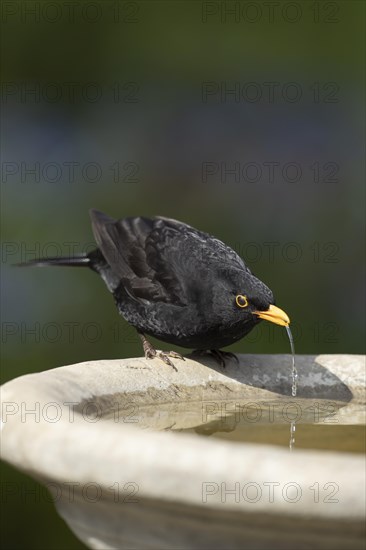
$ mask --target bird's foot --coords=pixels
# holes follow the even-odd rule
[[[209,350],[196,350],[192,353],[201,355],[203,354],[207,354],[213,357],[223,369],[226,367],[226,362],[233,359],[239,364],[239,360],[236,354],[216,349],[213,349]]]
[[[172,367],[177,373],[179,371],[178,370],[173,363],[169,358],[170,357],[175,358],[184,359],[181,355],[173,351],[169,351],[165,352],[161,350],[157,350],[153,348],[153,352],[151,349],[147,352],[145,352],[145,358],[151,359],[157,357],[159,358],[168,365]]]
[[[161,352],[164,353],[170,357],[179,359],[185,361],[185,357],[179,353],[174,351],[170,351],[166,352]]]
[[[236,354],[233,353],[215,349],[209,351],[212,355],[218,362],[222,367],[223,368],[227,367],[226,366],[226,361],[235,360],[236,363],[239,364],[239,360]]]
[[[143,334],[139,333],[139,335],[142,341],[144,350],[145,358],[150,359],[157,357],[173,368],[174,370],[178,372],[177,369],[173,363],[168,357],[184,360],[186,359],[183,356],[177,352],[173,351],[169,351],[165,352],[161,350],[156,350]]]

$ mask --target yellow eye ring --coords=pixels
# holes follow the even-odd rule
[[[238,307],[243,308],[247,307],[248,305],[248,300],[246,296],[242,295],[237,295],[236,298],[236,303]]]

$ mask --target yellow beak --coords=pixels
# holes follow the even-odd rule
[[[290,324],[290,320],[286,313],[282,310],[274,305],[270,305],[269,309],[266,311],[254,311],[253,313],[257,315],[259,318],[270,321],[276,324],[283,326],[287,326]]]

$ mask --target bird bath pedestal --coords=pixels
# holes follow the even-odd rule
[[[2,386],[2,458],[37,479],[49,489],[59,513],[77,536],[90,548],[107,549],[267,549],[355,549],[363,547],[365,505],[365,465],[363,456],[357,453],[297,448],[297,440],[301,441],[301,426],[309,422],[309,414],[323,404],[329,415],[320,412],[315,421],[324,426],[329,419],[330,402],[332,421],[339,425],[364,424],[364,356],[297,356],[298,397],[291,397],[291,362],[289,356],[258,356],[242,355],[238,365],[232,360],[224,370],[211,359],[174,361],[178,372],[158,360],[130,359],[81,363],[18,378]],[[256,415],[247,415],[246,425],[258,427],[277,425],[279,411],[295,412],[297,428],[294,452],[285,446],[231,441],[214,436],[228,432],[241,422],[245,402]],[[205,437],[183,431],[214,434]],[[263,411],[272,411],[273,415],[264,417]]]

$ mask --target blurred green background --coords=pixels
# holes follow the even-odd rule
[[[163,215],[179,219],[219,237],[245,257],[252,270],[273,289],[278,304],[291,316],[297,353],[364,353],[364,206],[363,165],[364,141],[364,3],[357,1],[337,2],[280,2],[270,9],[267,2],[105,2],[2,2],[3,59],[2,72],[2,383],[25,374],[92,359],[128,357],[142,354],[135,334],[118,315],[112,299],[101,280],[90,271],[65,269],[19,270],[10,265],[43,254],[50,255],[89,250],[94,246],[87,209],[94,207],[116,217],[136,215]],[[60,519],[35,482],[3,464],[2,487],[3,516],[1,529],[4,548],[50,549],[83,548]],[[240,353],[288,353],[289,345],[282,329],[263,323],[252,334],[231,348]]]

